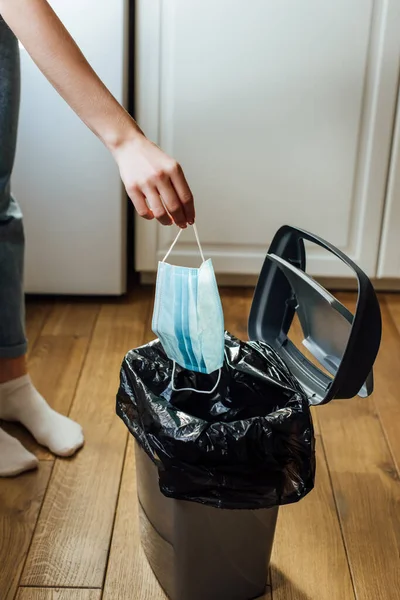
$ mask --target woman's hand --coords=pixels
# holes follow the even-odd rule
[[[121,178],[138,214],[144,218],[150,220],[156,218],[162,225],[171,225],[175,222],[179,227],[184,228],[194,223],[195,215],[193,196],[180,165],[166,154],[157,146],[151,142],[143,135],[139,134],[119,145],[113,152],[114,157],[119,167]]]

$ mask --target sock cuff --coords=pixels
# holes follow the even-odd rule
[[[22,376],[0,384],[0,393],[9,393],[32,383],[29,374],[27,374]]]

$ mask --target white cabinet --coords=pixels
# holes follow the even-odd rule
[[[125,289],[125,220],[126,202],[117,167],[109,153],[59,96],[40,72],[25,50],[21,49],[22,93],[17,154],[13,180],[13,191],[23,210],[27,242],[26,263],[26,290],[30,292],[66,294],[121,294]],[[120,102],[124,101],[125,79],[125,36],[127,0],[83,0],[79,2],[66,2],[62,0],[51,0],[51,4],[76,40],[94,68]]]
[[[257,275],[274,232],[283,224],[296,225],[323,236],[344,251],[373,277],[376,273],[399,72],[400,26],[400,0],[338,0],[329,3],[318,0],[167,0],[137,0],[136,102],[138,119],[147,134],[181,162],[196,198],[199,230],[206,254],[211,257],[219,273]],[[141,272],[153,272],[173,239],[174,230],[137,220],[136,267]],[[345,266],[319,250],[312,250],[308,269],[317,276],[346,276]],[[186,234],[173,256],[182,264],[193,265],[198,256],[194,238]]]
[[[399,98],[397,113],[396,125],[393,139],[392,154],[389,176],[388,187],[381,246],[378,274],[379,278],[400,278],[400,93]]]

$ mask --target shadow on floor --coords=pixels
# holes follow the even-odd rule
[[[318,600],[317,598],[313,598],[301,590],[282,573],[278,568],[271,564],[270,575],[270,580],[272,583],[272,594],[273,600],[285,600],[290,598],[290,600]]]

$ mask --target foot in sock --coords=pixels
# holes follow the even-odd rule
[[[38,459],[32,454],[24,448],[20,442],[8,434],[0,428],[0,477],[8,477],[17,475],[23,472],[37,468],[38,464]]]
[[[73,455],[83,445],[84,441],[82,429],[79,424],[51,409],[44,399],[32,384],[29,374],[16,379],[0,384],[0,419],[7,421],[17,421],[25,426],[40,444],[50,449],[54,454],[65,457]]]

